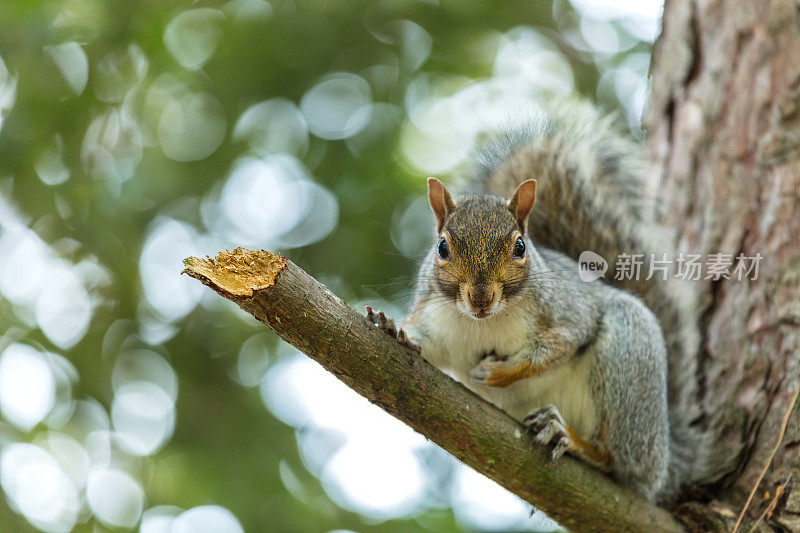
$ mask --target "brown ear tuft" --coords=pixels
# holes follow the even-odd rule
[[[442,183],[436,178],[431,177],[427,179],[428,189],[428,198],[431,207],[436,216],[437,224],[437,232],[441,232],[443,228],[446,217],[454,208],[454,203],[449,193]]]
[[[514,216],[523,234],[527,233],[527,224],[528,216],[535,202],[536,180],[530,179],[523,182],[519,185],[510,201],[508,203],[508,208]]]

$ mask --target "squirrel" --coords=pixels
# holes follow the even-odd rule
[[[581,282],[577,260],[583,250],[595,251],[612,265],[620,254],[644,253],[643,273],[648,272],[648,251],[668,252],[666,232],[658,226],[646,199],[654,182],[640,144],[619,133],[613,119],[585,102],[567,101],[553,104],[514,125],[488,135],[462,167],[463,194],[453,197],[438,179],[428,178],[428,199],[435,218],[435,240],[420,268],[411,309],[399,328],[383,314],[366,307],[368,320],[528,427],[536,442],[551,446],[554,461],[566,453],[580,458],[653,501],[673,504],[684,489],[710,480],[715,470],[707,437],[696,425],[694,352],[700,341],[694,320],[692,294],[676,280],[642,276],[612,284],[603,280]]]

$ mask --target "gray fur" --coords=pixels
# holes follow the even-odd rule
[[[536,202],[528,222],[533,262],[525,291],[507,298],[506,308],[521,309],[528,318],[529,359],[557,366],[572,358],[592,357],[591,388],[602,423],[607,425],[606,441],[614,462],[614,476],[652,500],[673,501],[684,487],[713,479],[715,466],[706,434],[697,429],[696,351],[699,343],[693,292],[678,280],[663,281],[658,277],[621,282],[615,287],[600,281],[585,283],[578,279],[576,259],[583,250],[595,251],[613,265],[621,253],[672,253],[665,232],[653,222],[653,179],[640,145],[620,134],[612,120],[584,102],[562,102],[488,136],[460,172],[467,198],[456,199],[456,210],[467,203],[482,204],[490,212],[502,203],[481,195],[497,195],[508,199],[522,180],[537,179]],[[424,308],[443,304],[438,286],[433,282],[435,251],[421,266],[412,311],[406,321],[425,355],[425,342],[433,342],[438,331],[420,321]],[[475,234],[463,236],[480,242],[481,209],[475,209]]]
[[[597,340],[595,367],[597,371],[592,374],[592,387],[598,390],[608,427],[607,443],[614,460],[614,473],[620,481],[633,487],[651,500],[656,498],[664,488],[667,479],[669,458],[669,424],[667,410],[666,371],[666,354],[663,339],[656,319],[636,298],[618,291],[605,294],[601,332]]]
[[[600,418],[607,429],[605,441],[613,460],[613,473],[619,481],[632,487],[651,500],[661,496],[667,482],[669,457],[669,424],[667,406],[667,358],[661,329],[654,315],[635,297],[601,282],[585,283],[578,278],[578,263],[564,255],[540,246],[540,253],[550,274],[542,283],[548,285],[549,297],[544,305],[538,304],[540,311],[552,313],[575,334],[581,341],[591,343],[583,349],[593,356],[593,370],[590,375],[590,385],[597,400]],[[589,315],[585,311],[587,306],[597,310]],[[574,323],[576,307],[580,324]]]

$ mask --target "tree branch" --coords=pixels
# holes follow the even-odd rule
[[[523,426],[375,328],[362,316],[301,269],[281,256],[263,251],[238,250],[222,252],[214,259],[186,258],[184,273],[199,280],[273,329],[282,338],[318,362],[354,390],[428,438],[466,464],[502,485],[570,529],[576,531],[607,531],[640,530],[681,531],[681,526],[667,513],[578,460],[568,457],[552,463],[546,448],[533,445]]]

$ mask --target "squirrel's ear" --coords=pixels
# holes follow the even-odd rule
[[[508,207],[514,216],[523,234],[527,232],[527,224],[528,216],[535,202],[536,180],[530,179],[523,182],[519,185],[510,201],[508,203]]]
[[[437,232],[441,232],[447,215],[454,209],[454,203],[449,193],[442,183],[436,178],[431,177],[427,179],[428,191],[428,197],[430,205],[436,216],[437,222]]]

